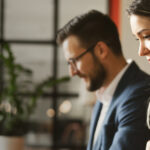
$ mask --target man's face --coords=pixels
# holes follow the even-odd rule
[[[71,76],[72,76],[76,75],[83,79],[86,85],[86,88],[90,91],[94,91],[101,87],[102,86],[104,81],[105,81],[106,76],[106,72],[104,67],[103,66],[100,62],[100,61],[94,53],[94,50],[96,46],[95,44],[95,47],[90,51],[93,51],[93,52],[88,52],[79,59],[74,62],[76,64],[69,63],[69,72]],[[66,60],[68,61],[77,57],[86,51],[86,49],[81,47],[81,45],[77,37],[75,36],[69,36],[62,44]]]

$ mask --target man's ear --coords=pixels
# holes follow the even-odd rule
[[[107,44],[101,41],[99,42],[98,42],[95,48],[96,48],[96,55],[101,59],[105,59],[108,55],[109,51],[109,47],[106,45]]]

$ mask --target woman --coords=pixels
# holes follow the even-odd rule
[[[138,50],[139,56],[145,56],[149,63],[150,63],[150,0],[134,0],[129,7],[128,10],[127,10],[130,17],[130,23],[132,32],[135,36],[138,41],[139,39],[139,52]],[[150,103],[148,109],[147,122],[149,129],[150,127]],[[150,141],[147,142],[146,150],[150,150]]]
[[[148,0],[134,0],[130,6],[129,7],[128,12],[130,16],[130,23],[132,32],[139,41],[139,55],[142,56],[146,56],[146,58],[150,64],[150,1]]]

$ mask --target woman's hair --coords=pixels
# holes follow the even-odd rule
[[[133,14],[136,15],[149,16],[150,18],[150,1],[148,0],[132,0],[134,1],[130,4],[128,9],[127,10],[128,14],[131,15]]]

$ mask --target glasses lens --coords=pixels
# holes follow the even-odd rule
[[[76,61],[74,59],[70,59],[68,62],[68,63],[74,70],[78,69],[76,67]]]

